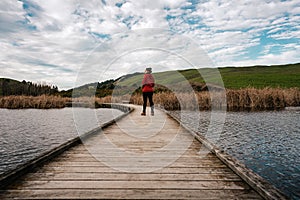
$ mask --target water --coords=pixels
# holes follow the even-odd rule
[[[241,161],[248,167],[266,179],[293,199],[300,199],[300,160],[299,156],[300,148],[300,126],[299,122],[300,116],[300,111],[292,111],[260,112],[227,112],[225,124],[219,139],[216,144],[227,152]],[[0,174],[13,169],[20,165],[65,142],[78,136],[78,130],[81,134],[94,128],[118,115],[122,114],[122,112],[114,109],[98,109],[76,108],[58,109],[42,110],[34,109],[14,110],[0,109]],[[188,126],[195,129],[201,133],[206,133],[209,124],[210,112],[200,112],[182,111],[182,114],[176,111],[171,113],[178,117],[185,117]],[[75,124],[80,125],[75,128]]]
[[[267,180],[282,191],[292,199],[300,199],[300,159],[299,155],[300,149],[300,111],[295,110],[291,111],[254,112],[227,112],[224,126],[218,140],[213,142],[228,153],[244,163],[249,168]],[[211,115],[210,112],[201,112],[183,111],[175,111],[170,113],[178,118],[182,118],[189,127],[202,134],[207,132]]]
[[[47,110],[33,109],[11,110],[5,109],[0,109],[0,160],[0,175],[8,171],[12,170],[49,150],[90,130],[91,130],[123,113],[121,111],[113,109],[103,109],[73,108],[66,108],[62,109],[51,109]]]

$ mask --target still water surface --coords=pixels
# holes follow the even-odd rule
[[[261,112],[226,112],[226,120],[223,129],[216,144],[227,152],[241,161],[248,167],[266,179],[293,199],[300,199],[300,160],[299,156],[300,148],[300,111],[295,110],[291,111]],[[78,136],[78,132],[83,133],[88,131],[108,121],[117,116],[122,114],[120,110],[110,109],[65,108],[59,109],[42,110],[34,109],[14,110],[0,109],[0,174],[13,169],[20,165],[65,142],[73,138]],[[206,133],[211,116],[209,112],[194,112],[188,111],[176,112],[171,113],[179,118],[183,117],[187,119],[183,120],[190,127],[201,133]],[[80,127],[75,127],[75,122],[79,123]]]
[[[218,139],[214,143],[228,153],[244,163],[248,167],[270,182],[282,191],[288,196],[293,199],[300,199],[300,159],[299,155],[300,149],[300,110],[292,110],[288,111],[251,112],[227,112],[224,125]],[[209,125],[211,116],[210,112],[198,112],[184,111],[180,112],[176,111],[170,113],[174,116],[184,121],[187,126],[202,134],[207,132]]]
[[[61,109],[51,109],[47,110],[35,109],[26,109],[16,110],[0,109],[0,171],[0,175],[15,168],[20,165],[23,164],[49,150],[60,145],[61,144],[95,128],[104,123],[109,121],[117,116],[121,115],[124,112],[114,109],[103,109],[73,108],[65,108]]]

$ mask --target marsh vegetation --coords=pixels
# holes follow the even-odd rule
[[[234,90],[230,89],[226,90],[226,106],[222,100],[221,92],[220,95],[220,99],[216,98],[213,101],[214,108],[221,108],[227,106],[227,110],[234,111],[242,111],[246,110],[250,111],[269,110],[276,110],[291,106],[293,107],[300,106],[300,90],[297,88],[284,89],[276,88],[265,88],[261,89],[249,88]],[[74,98],[55,96],[44,95],[38,96],[8,96],[0,98],[0,108],[18,109],[25,108],[36,108],[41,109],[60,108],[72,106],[72,105],[82,107],[99,107],[100,104],[107,103],[121,103],[125,100],[129,101],[134,104],[142,105],[142,96],[136,92],[135,94],[131,95],[106,96],[101,98],[95,97],[82,97]],[[155,104],[167,110],[193,110],[197,109],[202,110],[210,110],[212,107],[212,94],[206,90],[202,92],[189,93],[179,92],[181,93],[166,92],[160,92],[155,94],[154,97]],[[219,95],[217,91],[213,96]]]

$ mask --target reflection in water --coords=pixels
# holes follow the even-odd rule
[[[300,111],[292,111],[257,112],[227,112],[225,125],[221,134],[218,140],[215,144],[225,150],[226,152],[240,160],[248,167],[266,179],[288,195],[290,197],[296,199],[300,199],[300,159],[299,155],[300,147],[300,126],[299,122],[300,116]],[[178,118],[186,118],[185,121],[190,129],[196,127],[197,131],[205,135],[208,128],[210,116],[210,112],[200,112],[200,122],[194,119],[199,118],[199,113],[189,111],[175,112],[170,113]]]
[[[65,108],[63,109],[51,109],[47,110],[33,109],[11,110],[5,109],[0,109],[0,139],[0,174],[13,169],[19,165],[23,164],[49,150],[61,144],[78,136],[78,132],[82,134],[114,118],[122,113],[121,111],[113,109],[99,109],[77,108]],[[74,122],[73,111],[75,116],[80,116],[84,119],[76,119]]]

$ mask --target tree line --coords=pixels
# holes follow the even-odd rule
[[[50,85],[38,83],[33,83],[29,81],[27,82],[24,80],[21,82],[15,80],[3,78],[1,79],[0,80],[0,96],[20,95],[31,96],[49,95],[53,95],[58,93],[58,87],[54,85]]]

